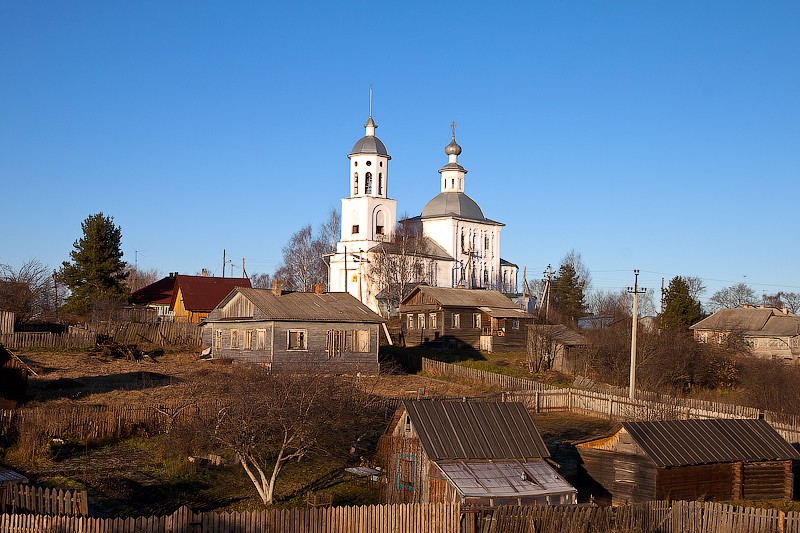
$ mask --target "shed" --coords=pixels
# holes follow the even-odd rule
[[[280,291],[277,287],[272,289],[235,288],[219,304],[202,325],[203,348],[210,348],[212,358],[245,361],[267,365],[276,370],[310,370],[329,373],[379,373],[378,354],[379,338],[384,320],[348,293],[309,293]]]
[[[792,461],[800,460],[800,454],[764,420],[746,419],[715,419],[711,420],[683,420],[624,422],[607,436],[576,443],[583,469],[610,493],[614,502],[639,502],[659,499],[690,500],[791,499],[793,487]]]
[[[24,398],[27,392],[27,381],[29,375],[35,375],[31,368],[15,355],[0,343],[0,400],[18,401]]]
[[[551,369],[561,372],[574,373],[577,369],[577,362],[576,353],[582,348],[590,344],[586,337],[563,325],[528,324],[528,342],[527,347],[530,360],[538,366],[537,371]]]
[[[447,288],[418,285],[403,300],[400,307],[404,338],[407,346],[416,346],[434,343],[459,346],[464,345],[491,352],[497,350],[522,351],[526,350],[527,325],[533,322],[534,317],[520,308],[508,297],[497,291],[478,289]]]
[[[576,504],[577,492],[548,462],[550,455],[525,406],[518,402],[468,402],[420,400],[402,402],[379,444],[379,450],[385,462],[387,479],[387,502],[392,503],[426,503],[453,502],[476,506],[521,505],[536,503],[555,504]]]

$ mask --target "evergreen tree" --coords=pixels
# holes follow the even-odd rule
[[[566,262],[559,267],[559,272],[554,278],[552,284],[553,305],[556,311],[564,317],[573,321],[584,314],[585,310],[585,283],[580,277],[573,265]]]
[[[665,295],[665,303],[663,312],[661,316],[661,325],[666,329],[686,329],[700,319],[702,315],[701,306],[700,302],[691,296],[689,285],[685,279],[679,276],[675,276],[670,282]]]
[[[114,224],[113,217],[104,216],[102,212],[89,216],[82,224],[83,236],[72,245],[74,249],[70,252],[71,262],[63,262],[58,276],[71,291],[63,311],[80,314],[89,311],[93,303],[103,301],[121,301],[127,298],[128,292],[123,283],[127,276],[126,263],[121,259],[123,255],[121,248],[121,229]]]

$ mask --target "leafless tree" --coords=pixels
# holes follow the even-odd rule
[[[272,279],[269,273],[253,273],[250,277],[251,284],[253,288],[266,289],[272,289]]]
[[[274,273],[274,279],[280,280],[283,287],[289,290],[308,292],[314,291],[317,284],[327,286],[327,267],[323,259],[326,248],[326,244],[321,239],[313,236],[312,226],[307,225],[292,235],[287,244],[282,248],[283,262]]]
[[[792,292],[786,292],[782,291],[778,294],[780,294],[782,303],[786,307],[789,312],[796,314],[800,313],[800,293]]]
[[[18,270],[7,264],[0,264],[0,309],[14,312],[18,321],[27,321],[40,319],[45,315],[55,311],[56,305],[53,277],[51,271],[36,259],[27,260]]]
[[[574,249],[571,249],[561,260],[560,265],[570,265],[574,270],[582,287],[585,292],[589,290],[591,286],[591,274],[587,266],[584,262],[580,253]]]
[[[336,249],[336,244],[340,237],[341,229],[341,219],[339,211],[333,207],[329,211],[327,219],[319,228],[319,238],[325,245],[325,253],[333,253]]]
[[[550,370],[552,367],[558,352],[559,344],[553,334],[553,327],[548,325],[530,325],[527,338],[527,361],[529,373],[537,373]]]
[[[688,287],[689,292],[689,296],[695,300],[699,301],[701,297],[706,291],[706,287],[701,277],[695,276],[684,276],[683,278],[686,283]]]
[[[125,270],[127,273],[127,277],[124,282],[130,292],[132,293],[153,283],[160,278],[159,270],[154,268],[150,269],[140,269],[132,264],[127,264]]]
[[[751,287],[744,283],[737,283],[735,285],[721,289],[712,296],[709,301],[709,309],[714,312],[720,309],[742,307],[745,305],[757,306],[757,299],[755,293]]]

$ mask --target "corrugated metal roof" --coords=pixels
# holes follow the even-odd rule
[[[134,292],[131,296],[131,303],[138,305],[156,304],[167,305],[171,303],[176,277],[172,275],[163,278],[145,287]]]
[[[249,278],[227,278],[203,276],[197,276],[177,275],[176,280],[176,291],[179,286],[183,299],[183,303],[186,310],[196,312],[208,312],[212,310],[236,287],[252,287]]]
[[[531,333],[545,335],[550,337],[557,342],[566,346],[584,346],[590,344],[587,338],[580,334],[563,325],[530,325],[529,330]]]
[[[27,483],[28,479],[23,475],[11,470],[0,467],[0,486],[13,483]]]
[[[518,402],[460,402],[422,400],[418,401],[403,401],[403,406],[410,417],[412,425],[424,450],[431,460],[533,459],[550,457],[549,453],[530,416],[524,405]]]
[[[411,245],[412,250],[402,250],[402,244],[395,242],[384,242],[376,245],[369,249],[369,253],[382,252],[401,255],[403,253],[417,257],[425,257],[442,260],[450,261],[454,260],[441,245],[428,237],[422,237]]]
[[[800,454],[764,420],[748,419],[714,419],[712,420],[684,420],[623,422],[622,426],[655,464],[660,467],[692,465],[722,462],[746,461],[784,460],[789,459],[800,460]]]
[[[498,291],[477,289],[447,288],[420,285],[406,296],[403,303],[407,302],[417,291],[421,291],[429,297],[437,302],[443,307],[484,307],[491,308],[499,312],[500,309],[519,309],[519,307],[510,299]]]
[[[435,463],[454,487],[465,497],[484,497],[488,498],[511,497],[532,497],[554,494],[573,493],[577,490],[560,476],[556,472],[550,465],[543,461],[539,460],[531,462],[519,461],[463,462],[441,462]]]
[[[800,335],[800,317],[775,315],[769,318],[767,322],[761,330],[757,332],[749,332],[747,333],[771,336],[793,336]]]
[[[220,307],[224,306],[235,294],[239,293],[252,302],[255,307],[261,312],[262,316],[258,317],[267,320],[280,320],[381,323],[385,320],[348,293],[314,293],[294,292],[284,293],[278,296],[268,289],[237,288],[220,303]]]
[[[691,329],[698,330],[727,331],[756,331],[762,329],[770,317],[774,315],[777,311],[771,308],[737,308],[735,309],[721,309],[710,316],[691,326]]]

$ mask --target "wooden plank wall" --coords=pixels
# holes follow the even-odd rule
[[[86,490],[71,490],[55,489],[23,484],[13,484],[6,487],[0,500],[0,513],[28,513],[52,516],[88,516],[88,499]]]
[[[594,416],[601,416],[613,419],[659,420],[666,419],[764,418],[783,437],[790,443],[800,443],[800,417],[789,417],[751,407],[692,399],[687,399],[652,393],[642,393],[643,399],[630,400],[628,397],[602,392],[570,388],[560,388],[529,379],[509,376],[429,359],[422,357],[422,370],[430,375],[450,377],[469,381],[505,391],[504,398],[509,401],[522,401],[534,412],[559,411],[578,412]]]
[[[12,349],[34,348],[84,349],[96,345],[98,335],[106,335],[115,342],[123,344],[153,344],[159,346],[184,346],[199,347],[201,343],[201,331],[197,324],[186,323],[104,323],[90,324],[79,327],[71,327],[69,332],[61,334],[31,332],[0,335],[0,343]]]

